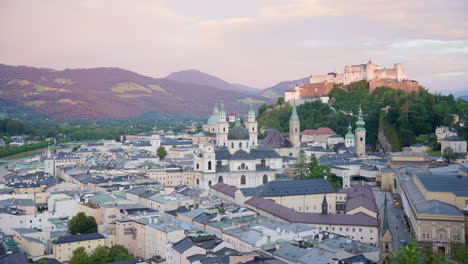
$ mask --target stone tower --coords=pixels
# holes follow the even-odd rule
[[[257,123],[255,118],[255,112],[253,109],[252,103],[250,106],[250,109],[248,113],[247,121],[245,124],[247,129],[249,133],[249,141],[250,147],[256,147],[258,143],[258,138]]]
[[[352,131],[352,128],[350,124],[349,123],[348,130],[348,131],[346,135],[345,136],[345,145],[347,148],[352,147],[354,147],[355,139],[355,137]]]
[[[366,135],[365,122],[363,118],[363,115],[362,110],[360,107],[359,112],[358,119],[356,123],[357,126],[355,130],[355,152],[358,157],[362,157],[365,156]]]
[[[49,173],[50,175],[55,176],[55,161],[51,153],[49,145],[47,148],[46,157],[44,161],[44,171],[45,173]]]
[[[293,106],[292,114],[290,120],[290,126],[289,139],[295,148],[299,148],[300,146],[300,123],[295,104]]]
[[[151,146],[152,152],[153,155],[157,155],[157,150],[161,145],[161,143],[160,136],[156,133],[156,129],[153,129],[153,133],[152,133],[150,142]]]
[[[226,118],[226,113],[224,109],[224,105],[222,103],[221,105],[221,110],[219,111],[216,135],[216,142],[218,147],[226,147],[228,143],[229,124]]]

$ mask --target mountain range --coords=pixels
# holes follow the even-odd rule
[[[270,99],[257,94],[251,94],[239,90],[239,85],[231,84],[213,76],[192,70],[172,74],[165,78],[153,78],[123,69],[117,68],[66,69],[61,71],[52,69],[21,66],[12,66],[0,64],[0,99],[0,111],[6,103],[17,105],[18,109],[25,108],[55,119],[86,119],[113,118],[117,119],[137,117],[144,114],[153,113],[163,116],[201,118],[209,116],[215,103],[219,104],[224,103],[226,111],[246,112],[250,104],[254,104],[257,108],[260,104],[268,103]]]

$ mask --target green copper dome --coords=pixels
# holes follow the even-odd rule
[[[229,130],[228,135],[228,140],[249,140],[249,133],[247,129],[245,127],[241,126],[240,119],[241,118],[237,118],[234,127]]]
[[[359,110],[358,117],[358,121],[357,119],[356,124],[357,126],[356,131],[361,130],[365,131],[365,122],[363,118],[363,115],[361,107]]]
[[[219,112],[218,116],[222,117],[220,116],[226,116],[226,113],[224,109],[224,104],[221,104],[221,110]]]
[[[207,122],[207,126],[208,125],[212,126],[217,124],[218,118],[218,116],[213,115],[211,116],[210,117]]]
[[[346,135],[345,136],[346,139],[355,139],[355,137],[353,133],[352,132],[352,128],[350,124],[349,123],[348,130],[348,131]]]
[[[250,108],[248,114],[248,116],[255,116],[255,112],[253,108],[253,106],[254,105],[250,104]]]

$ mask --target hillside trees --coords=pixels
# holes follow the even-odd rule
[[[450,95],[432,94],[422,87],[418,93],[411,93],[380,86],[370,95],[368,81],[352,82],[346,89],[335,87],[329,94],[332,108],[318,101],[305,103],[296,108],[301,122],[301,130],[308,129],[315,129],[321,126],[329,127],[341,135],[345,134],[349,123],[354,127],[358,110],[361,106],[364,113],[364,120],[366,124],[366,143],[376,146],[379,127],[384,129],[384,133],[387,137],[391,137],[390,141],[393,150],[416,143],[420,135],[425,135],[429,139],[428,135],[434,132],[436,126],[452,126],[453,120],[453,114],[459,115],[460,119],[466,119],[468,112],[468,103],[460,99],[456,99]],[[267,105],[261,108],[263,112],[258,115],[259,128],[276,128],[283,132],[289,132],[289,119],[291,112],[291,107],[287,104],[274,107]],[[464,137],[468,137],[468,129],[456,127]],[[389,135],[394,132],[394,136]],[[432,142],[423,142],[427,144]]]

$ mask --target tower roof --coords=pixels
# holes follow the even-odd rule
[[[221,110],[219,112],[218,116],[222,117],[220,116],[226,116],[226,113],[224,109],[224,104],[221,104]]]
[[[293,107],[292,112],[290,120],[298,121],[299,119],[297,112],[296,107],[294,104]]]
[[[249,133],[247,129],[241,125],[240,118],[237,118],[234,127],[231,129],[229,129],[228,136],[228,140],[249,140]]]
[[[348,131],[346,135],[345,136],[346,139],[354,139],[355,137],[352,131],[352,128],[350,124],[349,123],[348,130]]]
[[[363,130],[361,131],[365,131],[365,122],[363,118],[363,115],[361,107],[359,110],[358,117],[358,121],[357,119],[356,124],[357,126],[356,131]]]
[[[255,112],[253,108],[253,106],[254,105],[250,104],[250,108],[248,114],[248,116],[255,116]]]

